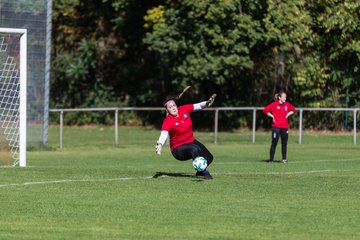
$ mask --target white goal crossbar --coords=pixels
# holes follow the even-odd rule
[[[18,160],[20,167],[26,167],[26,142],[27,112],[27,107],[26,109],[27,103],[27,30],[25,29],[4,28],[0,28],[0,33],[16,34],[20,36],[19,67],[18,65],[19,73],[19,80],[20,84],[19,89],[19,105],[18,114],[19,118],[17,123],[19,127],[17,139],[18,143],[15,144],[18,149],[18,155],[16,155],[15,164],[16,164]],[[3,81],[2,76],[0,81]]]

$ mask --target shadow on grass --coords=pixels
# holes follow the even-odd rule
[[[178,178],[176,177],[187,178],[191,178],[192,181],[200,182],[204,181],[203,177],[198,177],[193,174],[183,173],[178,173],[160,172],[156,172],[156,173],[152,178],[169,177],[173,177]]]
[[[160,172],[156,172],[156,174],[151,178],[167,177],[178,177],[193,178],[195,177],[194,174],[180,173],[176,173]]]

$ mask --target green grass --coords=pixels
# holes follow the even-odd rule
[[[288,148],[288,164],[277,163],[267,164],[270,140],[269,133],[258,132],[256,143],[251,143],[251,132],[219,133],[219,145],[212,144],[212,133],[196,133],[199,139],[211,150],[215,157],[214,163],[209,168],[215,179],[211,181],[190,177],[194,172],[189,161],[185,162],[175,161],[166,147],[160,157],[155,154],[153,147],[160,131],[151,129],[121,128],[119,134],[120,147],[114,147],[113,128],[64,128],[64,149],[59,149],[59,129],[51,126],[49,144],[52,151],[36,150],[28,151],[28,168],[0,168],[0,239],[187,239],[356,239],[360,239],[360,162],[359,145],[353,145],[351,134],[305,134],[301,145],[297,144],[298,136],[291,132]],[[280,161],[280,144],[275,158]]]

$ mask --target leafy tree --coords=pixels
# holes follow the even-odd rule
[[[220,91],[222,97],[226,99],[223,104],[237,105],[243,103],[241,98],[232,98],[239,90],[246,94],[247,79],[243,79],[243,74],[254,66],[250,53],[252,48],[261,40],[261,34],[260,23],[252,19],[251,16],[241,10],[239,1],[186,1],[172,1],[149,10],[145,18],[146,22],[145,26],[149,31],[144,41],[150,51],[155,55],[158,62],[159,84],[164,92],[172,91],[186,85],[192,85],[197,91],[205,96],[215,91]]]
[[[310,29],[311,19],[307,11],[304,9],[305,1],[289,0],[291,1],[279,0],[267,0],[267,14],[262,20],[264,28],[265,43],[259,64],[261,67],[266,62],[265,73],[260,80],[263,87],[269,96],[273,97],[276,91],[283,90],[288,92],[291,97],[295,92],[292,88],[293,84],[292,83],[293,78],[296,73],[298,68],[301,64],[302,50],[311,44],[311,38],[312,34]],[[264,82],[264,78],[268,78],[268,81]]]
[[[123,102],[126,97],[128,90],[124,90],[127,82],[122,80],[129,70],[120,67],[122,63],[132,49],[128,43],[129,39],[136,34],[129,34],[129,28],[127,21],[131,18],[130,13],[130,1],[124,0],[109,1],[105,0],[88,1],[80,0],[62,0],[54,2],[54,29],[55,29],[53,41],[54,62],[53,67],[53,87],[57,104],[64,107],[72,107],[96,105],[106,105]],[[108,94],[104,94],[103,91],[108,91]]]
[[[313,19],[311,26],[313,39],[312,44],[308,46],[308,53],[304,58],[304,63],[301,67],[295,79],[295,83],[300,97],[305,97],[308,106],[353,106],[357,104],[359,99],[359,78],[357,73],[359,66],[359,51],[360,47],[359,34],[359,24],[360,2],[351,0],[338,1],[329,0],[325,1],[311,1],[306,4],[306,8]]]
[[[275,91],[284,90],[289,93],[289,100],[297,106],[359,106],[359,60],[360,54],[359,25],[360,3],[355,0],[233,0],[179,1],[157,0],[142,1],[130,0],[60,0],[54,2],[54,37],[52,90],[53,106],[65,107],[118,105],[145,106],[158,106],[166,94],[177,93],[186,85],[192,85],[192,90],[185,101],[196,95],[196,100],[204,99],[214,92],[219,94],[217,106],[262,106],[270,101]],[[251,117],[243,114],[228,112],[221,121],[228,127],[247,126]],[[314,125],[320,122],[328,124],[325,118],[317,117],[310,124]],[[157,121],[157,117],[147,119],[151,122]]]

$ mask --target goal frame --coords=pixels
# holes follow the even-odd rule
[[[0,28],[0,33],[12,33],[20,35],[20,49],[19,64],[20,74],[19,78],[20,82],[20,90],[19,94],[20,99],[19,104],[19,167],[26,167],[26,147],[27,113],[27,29],[7,28]]]

